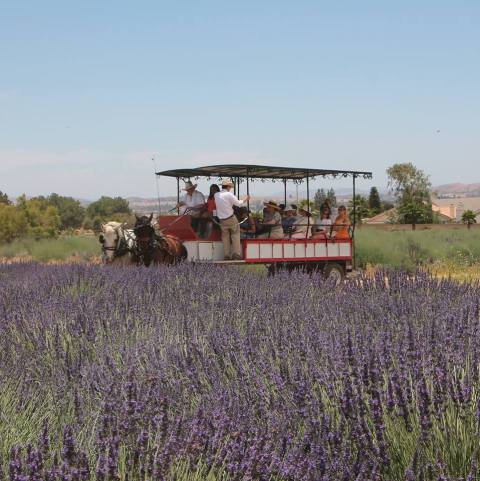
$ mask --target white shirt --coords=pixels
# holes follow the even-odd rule
[[[184,203],[183,210],[184,211],[188,208],[192,208],[200,205],[204,205],[205,203],[205,198],[203,194],[199,191],[195,190],[192,195],[185,193],[182,197],[181,201]]]
[[[332,220],[330,219],[320,219],[316,224],[318,232],[319,231],[329,231],[329,229],[327,227],[332,225]]]
[[[239,200],[234,194],[226,190],[221,190],[223,191],[215,193],[216,212],[219,219],[222,220],[226,219],[230,217],[234,214],[233,206],[237,206],[239,207],[243,205],[244,201]]]
[[[298,216],[293,224],[295,234],[296,233],[307,233],[308,231],[308,235],[310,235],[310,231],[312,227],[312,219],[310,219],[306,216]]]

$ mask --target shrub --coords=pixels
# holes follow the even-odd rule
[[[2,203],[0,203],[0,243],[10,242],[27,234],[29,226],[28,225],[27,217],[24,211],[13,205]]]

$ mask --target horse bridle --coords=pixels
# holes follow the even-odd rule
[[[122,227],[122,231],[123,235],[120,235],[119,228],[122,226],[119,226],[113,229],[117,233],[117,238],[114,246],[105,246],[105,241],[103,233],[99,239],[102,246],[102,252],[104,253],[108,251],[113,251],[113,258],[118,257],[120,252],[122,252],[121,246],[123,242],[125,245],[126,251],[130,251],[127,244],[124,233],[123,229]]]

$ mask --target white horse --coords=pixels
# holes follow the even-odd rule
[[[134,262],[133,256],[133,252],[135,245],[135,235],[132,229],[124,229],[125,224],[117,222],[111,221],[105,224],[102,224],[102,234],[100,234],[99,240],[102,245],[102,261],[106,264],[116,263],[117,264],[130,264]]]

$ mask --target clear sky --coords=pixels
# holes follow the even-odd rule
[[[479,0],[329,1],[244,0],[240,1],[97,1],[2,0],[0,8],[0,189],[11,195],[60,193],[94,200],[98,195],[155,196],[152,155],[161,169],[236,162],[374,171],[374,185],[386,185],[385,168],[396,162],[412,162],[430,174],[433,183],[480,182],[480,8]],[[161,181],[161,194],[174,193],[174,181]]]

